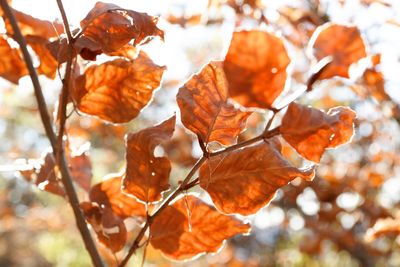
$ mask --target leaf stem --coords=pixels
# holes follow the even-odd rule
[[[38,107],[42,122],[47,136],[53,149],[53,152],[56,157],[57,154],[57,143],[56,136],[53,130],[45,99],[43,95],[38,76],[32,62],[31,56],[28,51],[26,42],[19,28],[17,21],[13,12],[7,1],[8,0],[0,0],[0,4],[3,11],[9,20],[14,32],[14,38],[18,43],[22,52],[24,60],[28,69],[31,78]],[[94,242],[92,238],[79,205],[79,201],[73,185],[72,180],[64,154],[61,150],[60,157],[60,164],[59,166],[63,183],[71,206],[74,212],[77,225],[87,249],[90,254],[94,266],[98,267],[102,267],[103,265]]]

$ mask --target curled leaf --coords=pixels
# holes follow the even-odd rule
[[[310,41],[310,46],[312,47],[312,51],[317,60],[320,60],[328,56],[332,56],[332,62],[323,72],[319,77],[320,80],[338,76],[346,78],[349,78],[348,70],[351,65],[357,62],[362,58],[366,57],[365,44],[357,27],[353,26],[348,26],[328,23],[319,27],[314,33]]]
[[[188,195],[179,199],[174,203],[163,210],[154,220],[151,226],[151,234],[150,241],[153,247],[160,250],[168,257],[177,260],[181,260],[190,259],[205,253],[218,251],[223,244],[224,240],[241,233],[246,235],[250,230],[250,225],[242,222],[234,217],[221,214],[212,207],[203,202],[202,200],[192,195]]]
[[[181,87],[177,96],[177,100],[181,113],[181,118],[185,127],[189,129],[197,135],[203,143],[208,144],[209,142],[216,141],[225,145],[229,145],[236,142],[237,137],[244,129],[246,125],[246,121],[251,112],[243,112],[236,108],[228,102],[228,91],[227,82],[220,62],[211,62],[202,69],[200,73],[195,75],[182,87]]]
[[[336,107],[331,109],[326,113],[314,108],[304,106],[293,102],[289,106],[287,111],[283,118],[280,130],[284,139],[301,155],[307,159],[318,163],[326,148],[334,148],[350,141],[354,133],[354,122],[356,118],[356,113],[348,107]]]
[[[282,40],[276,36],[267,32],[261,31],[242,31],[234,33],[229,49],[224,62],[224,68],[229,85],[229,93],[232,98],[245,107],[270,108],[277,97],[280,95],[284,88],[287,76],[286,69],[290,61]]]
[[[293,167],[281,154],[281,147],[278,140],[274,139],[268,142],[262,142],[255,145],[211,158],[200,168],[200,186],[208,192],[217,209],[224,213],[229,214],[237,213],[243,215],[248,215],[253,214],[266,205],[272,200],[277,190],[287,184],[295,178],[300,177],[307,180],[311,180],[314,176],[314,171],[312,168],[303,170]]]
[[[64,197],[66,194],[63,185],[57,175],[56,163],[54,157],[52,153],[48,153],[44,158],[44,162],[41,166],[40,170],[37,176],[37,181],[36,179],[35,183],[40,190],[42,190]]]
[[[107,121],[115,123],[121,123],[128,122],[137,116],[143,107],[144,108],[152,98],[153,91],[160,85],[162,75],[165,68],[154,64],[150,58],[142,51],[134,61],[129,61],[122,59],[116,59],[112,61],[108,61],[100,65],[93,65],[86,69],[85,73],[76,79],[72,96],[79,110],[84,113],[96,116]]]
[[[86,202],[82,202],[80,206],[84,214],[86,219],[92,226],[94,231],[95,231],[100,242],[102,244],[108,248],[115,253],[121,250],[125,245],[127,238],[127,232],[126,227],[122,219],[115,215],[110,208],[103,208],[99,207],[96,203]]]
[[[133,195],[140,200],[147,203],[160,201],[162,197],[161,193],[169,189],[169,176],[171,169],[171,163],[167,157],[157,157],[154,155],[154,151],[157,146],[171,138],[175,128],[175,115],[159,125],[142,130],[136,133],[131,133],[127,135],[126,142],[126,157],[127,163],[126,174],[123,180],[123,188],[125,192]]]
[[[97,2],[94,7],[80,23],[83,33],[76,41],[75,45],[82,54],[82,50],[90,50],[85,53],[92,53],[94,57],[102,52],[108,53],[116,51],[134,39],[134,46],[147,42],[149,37],[160,36],[162,39],[164,34],[162,30],[158,29],[156,25],[158,18],[150,16],[145,13],[141,13],[131,10],[124,9],[114,4],[109,3]]]

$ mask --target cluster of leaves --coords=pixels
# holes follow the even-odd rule
[[[181,86],[176,98],[182,125],[196,136],[203,155],[171,194],[163,197],[170,188],[171,161],[167,156],[157,156],[156,149],[172,139],[176,126],[175,115],[155,126],[126,134],[126,168],[119,173],[107,175],[102,182],[91,186],[91,162],[84,149],[74,149],[67,141],[63,146],[66,151],[69,169],[75,182],[87,192],[87,200],[81,202],[80,207],[100,242],[115,253],[122,250],[128,242],[127,218],[134,218],[142,227],[122,265],[126,262],[140,245],[149,243],[169,258],[177,260],[191,259],[201,254],[218,251],[225,240],[235,235],[250,233],[250,225],[234,215],[252,215],[270,203],[278,190],[296,178],[311,181],[315,175],[315,166],[300,168],[293,165],[284,155],[281,145],[287,143],[305,160],[318,164],[325,151],[352,141],[356,113],[348,107],[338,106],[325,111],[296,102],[298,97],[312,90],[316,82],[336,77],[349,78],[349,67],[367,56],[365,45],[358,29],[353,26],[325,23],[314,30],[307,43],[313,61],[318,62],[308,79],[301,87],[288,95],[288,66],[291,61],[283,39],[273,32],[259,28],[235,31],[224,61],[211,61]],[[157,18],[111,4],[98,2],[81,22],[79,28],[65,33],[62,24],[40,20],[18,11],[14,10],[22,34],[40,61],[37,72],[54,80],[60,64],[71,63],[68,100],[80,114],[93,116],[113,124],[128,123],[137,117],[142,109],[151,102],[154,92],[160,85],[165,67],[158,65],[140,48],[155,37],[163,38],[164,32],[156,26]],[[41,189],[67,198],[56,157],[49,152],[40,165],[24,171],[23,175]],[[28,73],[18,48],[12,48],[10,40],[15,37],[7,17],[3,15],[8,34],[2,35],[0,44],[2,59],[0,66],[0,76],[14,83]],[[239,136],[246,128],[248,118],[254,113],[264,114],[268,112],[272,114],[264,130],[258,135],[241,142],[237,141]],[[207,203],[198,196],[185,192],[198,185],[211,197],[212,203]],[[372,67],[364,72],[365,81],[371,86],[378,86],[375,77],[380,74]],[[376,237],[386,231],[378,226],[371,235]],[[97,55],[107,56],[107,61],[96,64]],[[274,118],[281,115],[281,123],[272,128]],[[257,1],[248,1],[253,10],[258,8]],[[236,12],[244,11],[237,6]],[[237,2],[230,0],[230,6]],[[147,234],[147,242],[142,240]],[[72,41],[67,35],[72,34]]]

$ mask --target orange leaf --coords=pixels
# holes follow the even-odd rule
[[[195,75],[182,87],[181,87],[177,96],[177,100],[181,113],[181,118],[184,125],[198,136],[200,140],[206,144],[213,141],[217,141],[225,145],[229,145],[236,142],[237,137],[244,129],[246,125],[246,121],[251,112],[243,112],[234,107],[233,105],[228,103],[228,91],[227,82],[220,62],[211,62],[203,68],[199,74]]]
[[[154,64],[150,58],[142,51],[136,60],[132,61],[128,61],[123,59],[117,59],[106,62],[100,65],[93,65],[86,69],[85,73],[76,79],[72,96],[80,111],[114,123],[121,123],[128,122],[137,116],[142,108],[146,106],[151,99],[153,91],[160,85],[162,75],[165,68]]]
[[[39,36],[46,39],[49,39],[53,37],[56,37],[64,32],[64,28],[62,24],[56,22],[52,22],[45,20],[38,19],[22,12],[12,9],[15,16],[23,36],[32,35]],[[5,22],[7,33],[11,36],[13,35],[13,31],[10,23],[6,17]]]
[[[332,56],[332,62],[323,72],[319,77],[320,80],[330,78],[336,76],[340,76],[345,78],[349,78],[348,70],[350,66],[366,56],[365,45],[358,29],[354,26],[348,26],[328,23],[319,27],[314,33],[310,41],[310,46],[312,47],[314,56],[319,60],[327,56]]]
[[[367,233],[366,234],[366,240],[370,242],[373,241],[378,238],[383,236],[387,236],[398,237],[400,234],[400,214],[396,214],[395,218],[390,217],[384,218],[379,219],[372,228],[368,229]]]
[[[234,217],[221,214],[212,207],[203,202],[202,200],[192,195],[188,195],[179,199],[173,204],[164,209],[154,220],[151,226],[151,243],[154,248],[159,249],[168,257],[177,260],[191,259],[204,253],[218,251],[223,244],[224,240],[240,233],[245,234],[249,233],[250,229],[250,225],[242,222]]]
[[[163,142],[169,140],[172,136],[174,131],[176,118],[174,116],[159,125],[142,130],[136,133],[131,133],[127,135],[126,142],[126,155],[127,165],[125,178],[123,180],[123,189],[125,192],[133,195],[140,200],[147,203],[160,201],[162,197],[161,193],[169,189],[169,183],[168,183],[171,166],[169,159],[166,157],[154,157],[154,149]]]
[[[262,31],[243,31],[234,33],[229,49],[224,62],[224,68],[229,84],[229,93],[231,97],[242,105],[247,107],[270,108],[276,98],[280,95],[284,88],[287,76],[286,69],[290,61],[288,55],[281,39],[272,34]]]
[[[101,243],[115,253],[121,250],[124,246],[126,242],[127,238],[127,232],[126,227],[122,219],[115,215],[110,207],[102,208],[95,203],[88,202],[84,202],[80,204],[87,221],[92,225],[94,231],[95,231],[100,242]]]
[[[44,163],[42,164],[35,183],[40,190],[42,190],[64,197],[66,194],[63,185],[60,180],[57,176],[56,171],[56,163],[54,157],[52,153],[47,153],[44,159]]]
[[[78,155],[76,155],[70,156],[68,161],[71,174],[73,178],[84,190],[89,191],[91,186],[92,174],[92,167],[91,162],[89,158],[85,152],[82,153]]]
[[[158,29],[156,25],[158,19],[146,14],[124,9],[114,4],[98,2],[88,14],[80,23],[84,34],[76,41],[76,45],[80,49],[87,48],[91,51],[99,51],[98,54],[102,51],[107,53],[115,51],[127,44],[130,40],[135,39],[134,44],[137,45],[147,42],[149,37],[158,36],[162,38],[164,34],[162,30]]]
[[[314,108],[304,106],[296,103],[290,104],[281,124],[280,130],[284,139],[301,155],[307,159],[318,163],[326,148],[334,148],[350,141],[354,133],[354,122],[356,115],[354,111],[346,107],[336,107],[331,109],[326,113]]]
[[[19,79],[23,76],[25,76],[28,72],[26,68],[25,64],[20,55],[18,50],[11,47],[8,42],[5,36],[0,36],[0,58],[1,56],[0,65],[0,77],[2,77],[13,83],[18,84]]]
[[[386,93],[385,88],[385,80],[382,72],[375,70],[375,68],[369,68],[371,69],[366,69],[362,76],[363,82],[368,90],[370,94],[372,94],[375,99],[379,101],[386,101],[391,99],[389,95]]]
[[[115,214],[122,218],[125,218],[135,216],[146,216],[145,206],[137,201],[133,198],[123,193],[121,189],[121,185],[122,179],[120,174],[113,174],[106,176],[103,181],[93,186],[90,192],[90,200],[97,203],[100,207],[108,207],[112,209]]]
[[[261,142],[256,145],[248,147],[225,154],[211,158],[200,168],[200,186],[209,193],[217,209],[224,213],[229,214],[237,213],[243,215],[248,215],[253,214],[266,205],[272,200],[277,190],[287,184],[295,178],[300,177],[307,180],[312,180],[315,171],[311,168],[302,170],[291,166],[289,162],[281,155],[281,146],[277,138],[270,141],[266,142]]]
[[[25,37],[25,38],[27,42],[32,48],[40,60],[40,64],[37,70],[39,74],[43,74],[47,76],[48,78],[53,79],[55,78],[58,66],[58,62],[57,61],[53,56],[47,46],[48,42],[48,40],[39,36],[32,36],[30,35]]]

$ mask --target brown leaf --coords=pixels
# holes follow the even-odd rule
[[[122,219],[115,215],[110,207],[102,208],[95,203],[88,202],[84,202],[80,204],[87,221],[91,224],[94,231],[95,231],[100,242],[101,243],[115,253],[121,250],[124,246],[126,242],[127,238],[127,232],[126,227]]]
[[[153,127],[147,128],[136,133],[131,133],[126,136],[126,157],[127,163],[126,174],[123,180],[123,189],[126,193],[131,194],[140,200],[147,203],[160,201],[162,197],[161,193],[169,189],[169,176],[171,169],[170,160],[166,157],[158,157],[154,156],[154,151],[157,146],[171,138],[174,131],[176,118],[174,116],[158,125]]]
[[[216,252],[223,244],[224,240],[240,233],[245,234],[249,233],[250,229],[250,225],[242,222],[234,217],[221,214],[212,207],[203,202],[202,200],[192,195],[188,195],[177,200],[174,204],[169,206],[160,213],[154,220],[151,226],[151,243],[154,248],[159,249],[168,257],[172,259],[179,260],[190,259],[202,254],[209,252]]]
[[[19,26],[21,30],[22,35],[26,36],[31,35],[39,36],[43,38],[48,39],[58,36],[64,32],[64,28],[62,24],[56,22],[52,22],[45,20],[38,19],[31,16],[22,12],[12,9],[15,16]],[[10,36],[14,34],[10,23],[6,17],[5,22],[7,32]]]
[[[270,202],[279,188],[287,184],[295,178],[300,177],[307,180],[311,180],[314,176],[314,169],[307,169],[301,170],[291,166],[287,160],[280,154],[281,148],[280,143],[276,138],[266,142],[261,142],[256,145],[248,147],[225,154],[211,158],[200,168],[200,186],[209,193],[217,209],[224,213],[229,214],[237,213],[243,215],[249,215],[255,213]]]
[[[330,56],[332,57],[332,62],[319,77],[320,80],[330,78],[336,76],[340,76],[345,78],[349,78],[348,70],[351,65],[357,62],[362,58],[366,57],[365,45],[358,29],[354,26],[348,26],[328,23],[319,27],[314,33],[310,41],[310,46],[312,47],[313,53],[317,60],[320,60],[325,57]]]
[[[81,22],[81,27],[84,34],[76,41],[76,47],[79,47],[79,51],[85,48],[89,49],[91,51],[102,51],[106,53],[113,52],[121,48],[134,38],[134,46],[147,42],[150,37],[158,36],[162,38],[164,34],[162,30],[158,29],[156,25],[158,18],[150,16],[145,13],[141,13],[134,11],[124,9],[114,4],[109,3],[97,2],[95,6]]]
[[[100,206],[104,207],[108,207],[112,209],[114,213],[123,219],[129,217],[135,216],[139,216],[143,217],[147,215],[146,214],[145,206],[134,198],[127,195],[122,192],[121,187],[122,179],[120,174],[113,174],[106,176],[103,181],[93,186],[90,192],[89,196],[91,201],[96,203]]]
[[[366,236],[367,241],[371,242],[372,241],[380,237],[385,236],[389,236],[396,237],[400,235],[400,214],[396,214],[395,218],[390,217],[382,219],[377,220],[377,221],[374,226],[367,231]]]
[[[107,53],[108,56],[114,56],[123,57],[130,60],[134,60],[138,56],[139,50],[135,48],[136,47],[128,44],[113,52]]]
[[[5,36],[0,36],[0,58],[1,56],[0,65],[0,77],[1,77],[17,85],[19,80],[22,76],[25,76],[28,72],[24,62],[21,57],[19,53],[18,49],[11,48]]]
[[[379,71],[375,70],[375,68],[369,68],[371,69],[366,69],[362,76],[363,82],[370,94],[372,94],[375,99],[379,101],[386,101],[391,99],[389,95],[386,93],[385,88],[385,80],[383,75],[384,74]]]
[[[196,140],[195,140],[194,136],[186,132],[183,127],[177,127],[171,140],[168,141],[162,145],[169,159],[173,162],[181,165],[188,168],[192,166],[196,163],[197,159],[193,154],[193,145]]]
[[[132,61],[128,61],[123,59],[116,59],[112,61],[108,61],[100,65],[93,65],[86,69],[85,73],[76,79],[72,96],[79,110],[87,114],[94,115],[102,119],[115,123],[121,123],[128,122],[137,116],[142,108],[144,108],[152,98],[153,91],[160,85],[162,75],[165,68],[154,64],[150,58],[142,51],[136,60]]]
[[[66,194],[63,186],[60,180],[57,175],[56,171],[56,163],[54,157],[52,153],[47,153],[44,159],[44,163],[42,164],[35,183],[39,189],[58,195],[64,197]]]
[[[307,159],[318,163],[326,148],[334,148],[350,141],[354,133],[354,122],[356,118],[356,113],[348,107],[336,107],[331,109],[326,113],[314,108],[304,106],[293,102],[289,106],[287,111],[283,118],[280,130],[284,139],[301,155]]]
[[[68,162],[70,171],[73,178],[85,191],[89,191],[91,186],[92,174],[92,167],[90,159],[84,151],[83,153],[76,155],[70,156]]]
[[[34,36],[30,35],[25,37],[25,38],[27,42],[32,48],[38,57],[40,61],[40,64],[37,70],[39,74],[43,74],[47,76],[48,78],[53,79],[55,78],[58,66],[58,62],[57,61],[53,56],[47,46],[48,42],[49,43],[47,39],[38,36]]]
[[[330,57],[326,57],[321,60],[315,65],[313,66],[311,74],[308,80],[307,81],[307,87],[306,91],[308,92],[312,91],[314,83],[319,80],[321,76],[324,72],[330,65],[332,62],[332,58]]]
[[[281,39],[272,34],[262,31],[242,31],[234,33],[229,49],[224,62],[224,68],[229,85],[229,93],[231,97],[245,107],[270,108],[276,98],[280,95],[284,88],[287,76],[286,69],[290,61],[288,55]]]
[[[181,113],[181,119],[184,126],[196,134],[203,143],[207,144],[213,141],[217,141],[225,145],[229,145],[236,142],[237,137],[244,129],[246,125],[246,121],[251,112],[243,112],[228,103],[228,91],[227,82],[223,71],[221,62],[211,62],[202,69],[200,73],[193,76],[184,86],[180,88],[177,96],[177,100]]]

